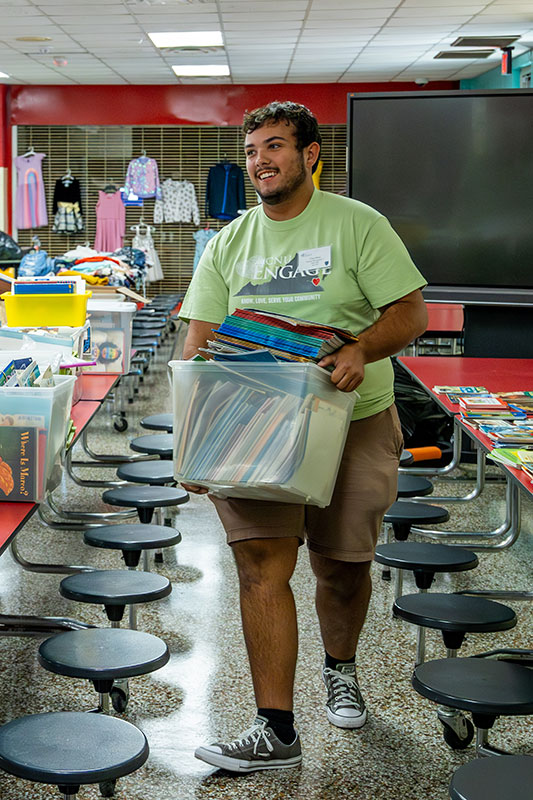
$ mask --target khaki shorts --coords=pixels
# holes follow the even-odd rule
[[[310,550],[332,559],[350,562],[363,562],[372,560],[384,513],[396,501],[399,459],[403,446],[401,427],[395,405],[371,417],[351,422],[331,503],[327,508],[266,501],[211,497],[226,532],[228,544],[250,539],[298,537],[302,543],[306,540]]]

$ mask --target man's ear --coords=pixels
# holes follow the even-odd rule
[[[312,142],[307,148],[306,165],[313,170],[314,165],[317,163],[320,155],[320,145],[316,142]]]

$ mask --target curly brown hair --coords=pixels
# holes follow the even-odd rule
[[[274,101],[266,105],[245,113],[242,127],[244,134],[248,134],[265,125],[274,124],[284,120],[287,125],[294,124],[295,132],[297,143],[297,147],[300,151],[313,142],[317,142],[320,146],[322,139],[316,118],[307,107],[291,101]]]

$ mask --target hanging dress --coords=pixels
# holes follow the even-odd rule
[[[99,198],[96,207],[96,234],[94,248],[100,252],[114,252],[122,247],[125,234],[125,208],[122,200],[120,191],[108,194],[101,190],[99,190]]]
[[[16,225],[18,229],[27,229],[48,226],[48,221],[44,185],[42,174],[42,161],[47,155],[43,153],[35,153],[28,156],[21,155],[14,159],[17,172],[16,217]]]
[[[80,182],[74,178],[68,179],[57,179],[55,186],[53,200],[53,205],[54,221],[52,229],[54,233],[59,233],[68,234],[80,232],[84,230],[82,212]]]
[[[141,232],[139,226],[137,226],[135,235],[133,239],[132,247],[142,251],[145,255],[147,268],[146,277],[147,281],[152,282],[162,280],[164,276],[159,257],[155,247],[151,233],[151,229],[148,225],[146,232]]]

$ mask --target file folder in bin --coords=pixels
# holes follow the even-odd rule
[[[52,387],[2,387],[0,393],[0,501],[40,502],[47,491],[56,488],[61,481],[63,456],[68,423],[70,414],[75,377],[54,375],[56,385]]]
[[[213,361],[173,361],[168,364],[172,371],[174,428],[174,473],[176,480],[203,486],[220,496],[302,503],[324,507],[330,503],[357,393],[344,393],[335,388],[327,371],[311,363],[248,363],[230,364]]]

